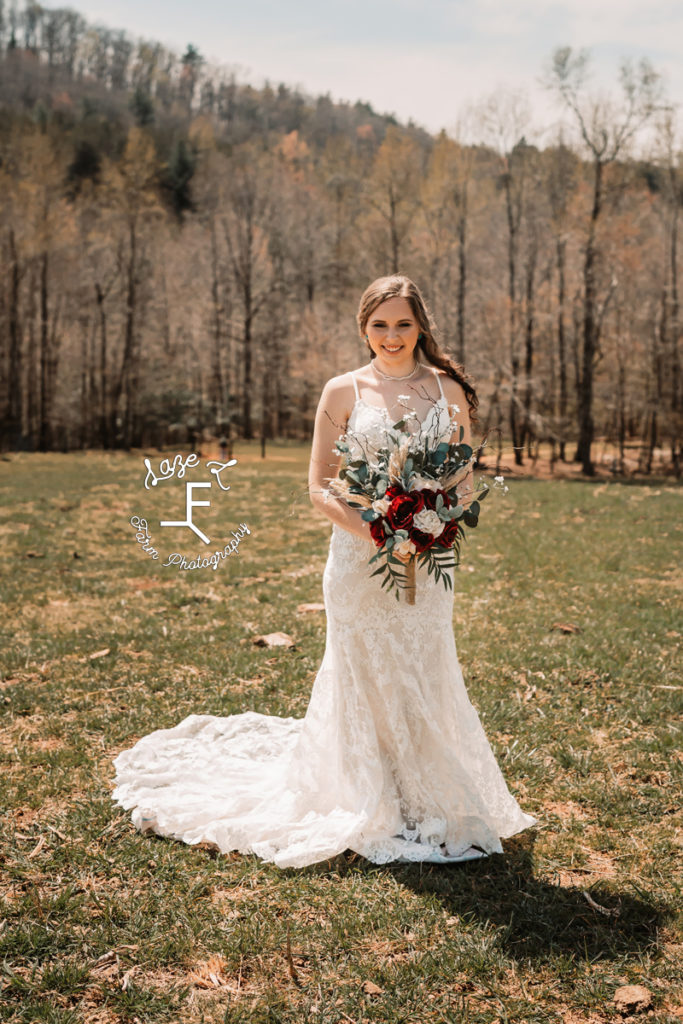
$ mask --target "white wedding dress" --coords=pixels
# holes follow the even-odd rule
[[[192,844],[208,841],[224,852],[252,853],[283,868],[311,865],[351,849],[373,862],[440,860],[465,856],[473,844],[486,853],[503,852],[500,840],[537,823],[537,819],[522,811],[507,786],[467,692],[457,655],[452,624],[454,593],[418,566],[414,606],[384,589],[368,562],[376,547],[334,524],[322,583],[327,620],[325,650],[304,718],[285,718],[249,711],[224,717],[193,713],[174,727],[151,732],[115,758],[116,777],[112,800],[131,812],[135,827]],[[363,401],[358,395],[347,427],[363,433],[370,446],[379,447],[389,423],[386,412]],[[422,426],[437,442],[450,436],[448,407],[442,391],[440,401],[431,408]]]

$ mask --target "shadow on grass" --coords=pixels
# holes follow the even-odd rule
[[[659,929],[674,916],[666,906],[659,905],[635,884],[618,892],[613,883],[598,882],[590,885],[590,899],[603,910],[591,906],[580,887],[556,885],[533,877],[533,837],[506,840],[504,855],[494,854],[491,858],[447,865],[425,864],[398,864],[374,865],[350,851],[330,862],[302,869],[312,873],[345,876],[350,870],[365,875],[390,871],[398,883],[419,894],[430,893],[437,897],[448,914],[467,922],[489,923],[497,929],[501,951],[519,962],[533,959],[542,962],[559,954],[593,962],[604,959],[611,959],[657,947]]]

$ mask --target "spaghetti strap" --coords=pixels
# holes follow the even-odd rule
[[[357,402],[360,398],[358,387],[354,371],[349,371],[353,382],[355,393]]]
[[[445,398],[443,388],[441,382],[441,375],[436,368],[434,371],[435,376],[436,376],[440,391],[441,398]]]

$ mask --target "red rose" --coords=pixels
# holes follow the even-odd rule
[[[454,543],[458,533],[459,526],[456,520],[451,520],[446,522],[444,529],[437,539],[438,544],[444,547],[449,547]]]
[[[396,484],[393,484],[387,488],[384,497],[391,501],[399,495],[406,493],[401,486]]]
[[[431,490],[424,490],[419,492],[423,495],[426,509],[436,510],[436,501],[439,494],[443,496],[443,507],[447,508],[451,507],[451,502],[447,493],[440,489],[435,491]]]
[[[380,517],[375,520],[370,522],[370,532],[373,540],[377,547],[381,548],[384,544],[387,536],[383,518]]]
[[[433,545],[435,541],[434,535],[421,531],[414,527],[408,530],[410,539],[415,545],[418,553],[422,552]]]
[[[424,508],[424,500],[421,493],[417,491],[406,493],[399,493],[391,502],[386,514],[386,518],[394,531],[401,529],[408,529],[411,525],[414,516]]]

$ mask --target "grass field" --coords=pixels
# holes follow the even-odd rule
[[[218,570],[181,571],[152,560],[136,541],[130,515],[146,517],[158,549],[175,550],[155,522],[183,517],[179,482],[144,490],[143,453],[16,454],[0,460],[1,597],[0,650],[1,765],[0,902],[0,1019],[9,1022],[278,1022],[422,1024],[429,1022],[671,1022],[683,1020],[681,771],[682,490],[669,483],[510,480],[509,494],[490,495],[456,574],[454,630],[468,689],[513,794],[541,824],[503,842],[505,854],[457,865],[373,865],[350,852],[309,868],[281,870],[250,855],[226,855],[135,831],[126,812],[112,803],[113,757],[148,732],[176,724],[191,712],[225,715],[247,710],[302,717],[324,648],[325,612],[296,610],[303,603],[319,603],[331,523],[313,512],[306,492],[307,448],[273,446],[263,462],[255,445],[237,445],[227,493],[211,487],[212,507],[194,514],[219,549],[243,521],[251,531]],[[625,984],[647,988],[642,1008],[618,1008],[614,994]],[[251,638],[278,630],[293,637],[293,648],[257,648]],[[197,542],[181,549],[196,554],[205,546]]]

